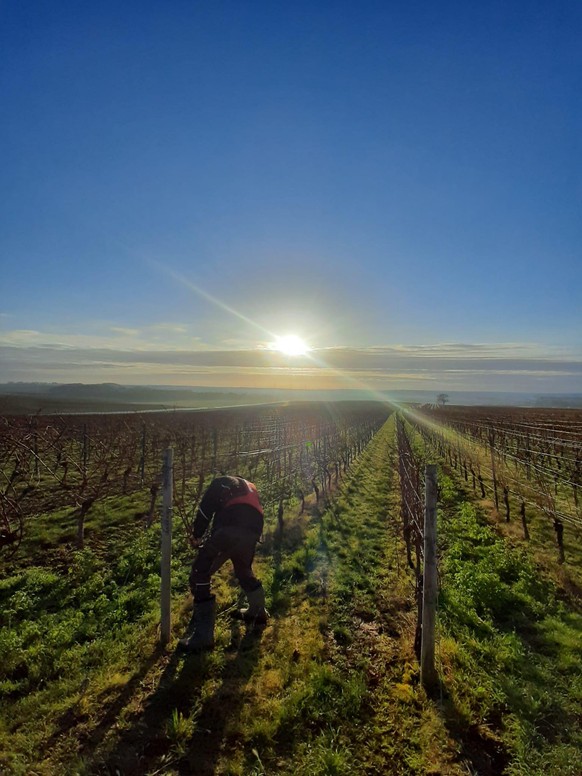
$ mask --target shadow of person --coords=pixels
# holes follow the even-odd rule
[[[220,684],[210,697],[201,702],[202,689],[211,671],[211,664],[215,659],[211,652],[193,654],[178,650],[173,653],[159,680],[158,685],[143,707],[138,708],[126,722],[127,726],[111,750],[93,761],[91,773],[133,776],[147,772],[164,757],[170,755],[171,743],[167,734],[167,725],[175,712],[196,720],[197,726],[184,755],[179,761],[180,773],[197,774],[213,773],[216,759],[221,748],[224,731],[230,720],[237,718],[244,703],[242,689],[252,674],[259,658],[263,629],[256,629],[234,620],[231,625],[230,641],[225,650],[225,662],[222,668]]]
[[[177,706],[184,707],[190,698],[195,696],[200,689],[205,677],[208,658],[206,654],[191,656],[190,661],[184,661],[180,652],[173,652],[159,680],[156,689],[143,706],[139,706],[130,714],[125,714],[123,722],[124,728],[112,748],[95,758],[90,769],[91,773],[124,775],[144,773],[144,763],[153,757],[155,753],[161,753],[169,746],[164,727]]]
[[[140,685],[145,679],[150,671],[163,656],[163,651],[161,647],[157,646],[143,662],[140,668],[122,688],[112,697],[103,694],[98,700],[100,704],[101,716],[98,724],[82,742],[82,750],[93,752],[105,738],[109,732],[117,722],[121,712],[131,700]],[[62,715],[57,724],[55,732],[46,743],[47,748],[51,748],[62,734],[79,724],[80,719],[78,704]],[[164,673],[172,670],[171,659]]]
[[[223,672],[222,682],[213,694],[202,706],[199,712],[197,727],[189,743],[186,753],[179,763],[178,768],[180,774],[203,776],[215,773],[219,756],[228,748],[228,731],[231,726],[235,725],[247,699],[244,689],[253,674],[261,654],[261,644],[266,628],[249,625],[234,621],[231,630],[231,641],[226,651],[234,656],[228,661]]]

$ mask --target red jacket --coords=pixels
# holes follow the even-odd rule
[[[219,528],[229,525],[240,526],[260,535],[262,531],[264,514],[256,486],[242,477],[222,476],[212,481],[203,496],[194,522],[193,531],[194,538],[200,538],[207,530],[210,524],[214,518],[213,532]]]
[[[249,481],[242,478],[239,478],[246,487],[247,491],[237,495],[235,495],[228,499],[223,508],[226,509],[239,504],[245,504],[254,508],[263,516],[264,512],[261,504],[256,486]]]

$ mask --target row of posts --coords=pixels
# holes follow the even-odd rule
[[[424,561],[423,574],[422,626],[421,655],[420,665],[422,685],[428,688],[436,684],[437,676],[435,665],[435,629],[438,592],[437,581],[436,528],[437,502],[437,466],[433,464],[426,466],[425,473]],[[161,535],[161,631],[160,640],[163,647],[169,643],[171,631],[171,559],[173,500],[173,449],[169,448],[164,451],[163,470],[163,485]]]

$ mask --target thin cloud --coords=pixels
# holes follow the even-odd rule
[[[131,337],[135,337],[141,334],[141,330],[140,329],[120,327],[116,326],[111,326],[110,330],[115,333]]]
[[[35,330],[17,329],[0,334],[0,343],[10,345],[26,347],[37,343],[37,340],[42,337],[41,333]]]
[[[159,323],[153,324],[146,327],[146,330],[152,332],[172,333],[183,334],[188,332],[190,330],[186,324],[180,324],[161,322]]]
[[[122,352],[159,350],[162,344],[170,351],[184,350],[189,351],[209,348],[196,334],[183,325],[158,324],[140,329],[113,325],[102,327],[96,327],[96,331],[91,333],[61,332],[43,332],[35,330],[16,329],[0,332],[0,345],[19,347],[25,349],[31,347],[85,350],[89,353],[99,349]]]
[[[404,355],[434,357],[459,356],[467,358],[500,357],[533,357],[552,358],[563,357],[582,358],[582,348],[576,348],[561,346],[513,342],[511,343],[442,343],[427,345],[382,345],[357,348],[331,347],[320,352],[333,353],[337,352],[341,353],[368,354],[378,356],[397,356]]]

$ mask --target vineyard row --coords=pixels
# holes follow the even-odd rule
[[[29,520],[58,509],[74,509],[78,522],[77,543],[83,545],[85,519],[96,503],[108,497],[149,492],[148,518],[152,520],[161,479],[163,449],[174,448],[174,477],[175,509],[186,523],[208,480],[219,473],[235,473],[253,480],[259,488],[265,507],[281,517],[284,503],[295,496],[304,504],[307,493],[325,496],[387,418],[389,411],[380,404],[349,402],[331,405],[315,404],[193,413],[181,412],[143,416],[71,416],[54,419],[34,418],[0,418],[0,548],[12,553],[18,547]]]

